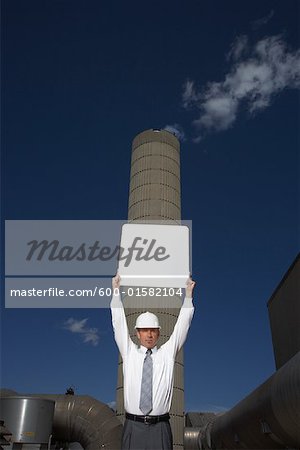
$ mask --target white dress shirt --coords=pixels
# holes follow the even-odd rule
[[[159,348],[155,347],[152,349],[153,369],[153,408],[149,415],[161,415],[169,412],[171,405],[173,390],[173,375],[175,359],[177,353],[184,344],[193,315],[194,309],[192,299],[186,297],[181,308],[178,318],[173,331],[168,341]],[[124,392],[124,404],[126,412],[137,415],[143,415],[139,407],[141,384],[143,364],[147,348],[141,346],[137,346],[131,339],[129,335],[126,318],[122,302],[120,296],[112,296],[111,305],[112,321],[114,332],[116,342],[123,360]]]

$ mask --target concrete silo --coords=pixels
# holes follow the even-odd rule
[[[177,225],[181,223],[180,172],[180,145],[178,140],[173,134],[163,130],[147,130],[134,137],[132,148],[128,216],[129,222],[148,223],[152,221]],[[137,316],[147,309],[158,315],[162,329],[159,344],[161,345],[168,339],[172,332],[177,319],[182,300],[179,296],[167,297],[162,298],[158,309],[150,306],[154,299],[150,297],[137,297],[125,295],[123,300],[129,329],[132,339],[136,342],[134,334],[134,326]],[[177,356],[175,364],[173,399],[170,413],[173,435],[174,449],[183,449],[184,409],[184,378],[183,351],[181,350]],[[117,414],[121,419],[124,415],[122,361],[119,357],[117,396]]]

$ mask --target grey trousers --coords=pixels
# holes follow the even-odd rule
[[[134,421],[126,419],[123,430],[122,443],[122,450],[173,450],[172,433],[169,421],[164,421],[153,424],[145,424],[141,422]]]

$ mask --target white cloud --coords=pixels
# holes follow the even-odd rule
[[[116,409],[116,401],[112,401],[106,404],[108,405],[108,406],[115,411]]]
[[[248,37],[245,35],[240,35],[242,36],[237,36],[231,45],[230,51],[227,55],[226,59],[228,60],[233,59],[234,61],[238,60],[241,56],[241,55],[247,51],[248,47]]]
[[[222,82],[208,82],[203,89],[197,90],[194,81],[188,80],[184,85],[182,100],[185,108],[193,106],[200,112],[199,117],[193,122],[199,134],[194,141],[198,143],[207,131],[219,131],[228,129],[236,121],[242,104],[246,106],[246,110],[251,114],[264,109],[270,105],[275,95],[287,88],[294,89],[300,89],[300,50],[293,52],[288,50],[287,46],[281,36],[272,36],[261,39],[251,50],[248,45],[248,39],[242,36],[234,42],[228,55],[234,62]]]
[[[196,92],[195,84],[194,81],[188,80],[185,81],[183,88],[182,100],[184,108],[188,108],[199,100],[198,95]]]
[[[65,323],[65,324],[64,328],[74,333],[83,333],[85,325],[88,319],[86,318],[82,320],[76,320],[72,318],[69,318]]]
[[[80,334],[82,339],[84,343],[88,343],[94,345],[92,346],[97,346],[99,342],[98,328],[90,328],[86,326],[88,319],[86,318],[81,320],[77,320],[73,318],[70,318],[64,322],[63,328],[73,333],[77,333]]]
[[[254,29],[256,29],[264,25],[265,25],[270,21],[274,14],[274,10],[271,10],[267,15],[252,22],[252,25]]]
[[[168,131],[174,134],[180,141],[184,141],[185,139],[185,134],[183,129],[182,126],[177,123],[176,123],[172,125],[166,125],[164,128],[164,130]]]
[[[85,343],[90,343],[94,346],[97,346],[99,342],[99,338],[98,331],[96,328],[90,328],[84,332],[83,339]]]
[[[223,406],[210,404],[208,406],[208,410],[215,413],[219,413],[228,411],[228,408]]]
[[[217,405],[211,404],[200,404],[196,405],[190,405],[193,407],[189,407],[188,405],[188,411],[199,412],[211,412],[216,414],[221,413],[223,413],[229,410],[229,408],[224,406]]]
[[[238,103],[235,99],[228,95],[220,93],[218,96],[213,96],[210,91],[207,93],[206,100],[202,104],[202,113],[199,119],[195,120],[194,123],[198,129],[204,128],[209,130],[210,129],[224,130],[228,128],[236,119],[236,115]]]

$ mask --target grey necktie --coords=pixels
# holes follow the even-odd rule
[[[153,366],[153,361],[151,355],[153,350],[148,349],[144,360],[141,387],[140,402],[139,407],[142,412],[145,415],[149,414],[152,409],[152,388]]]

